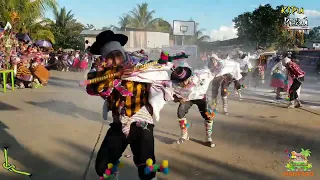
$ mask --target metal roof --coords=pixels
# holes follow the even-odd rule
[[[101,30],[84,30],[79,34],[84,35],[95,35],[95,36],[102,32]]]

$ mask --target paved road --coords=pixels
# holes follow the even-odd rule
[[[203,122],[195,106],[192,108],[188,117],[192,122],[190,133],[192,139],[185,144],[179,145],[174,143],[179,134],[176,118],[176,112],[177,104],[170,104],[166,105],[161,115],[161,121],[156,125],[155,136],[156,155],[158,160],[169,159],[171,171],[168,176],[160,176],[160,179],[181,180],[189,179],[228,180],[250,180],[254,179],[265,180],[288,179],[281,175],[285,170],[285,163],[287,159],[283,149],[298,151],[302,148],[310,149],[312,153],[309,161],[313,164],[313,171],[317,175],[308,179],[319,179],[320,165],[320,129],[319,112],[315,109],[310,108],[290,110],[284,108],[284,104],[266,102],[266,96],[260,100],[247,89],[244,101],[230,100],[229,116],[218,114],[215,123],[213,137],[217,145],[214,149],[202,145],[205,135]],[[68,72],[52,72],[52,77],[48,87],[33,90],[25,89],[0,95],[0,145],[10,145],[9,152],[10,163],[15,165],[19,169],[34,173],[33,180],[78,180],[83,179],[83,175],[102,125],[101,109],[103,101],[99,98],[87,96],[83,89],[78,87],[78,81],[83,78],[83,74]],[[132,163],[132,157],[124,157],[120,159],[126,164],[120,173],[120,179],[125,180],[129,179],[136,180],[136,171]],[[12,173],[0,168],[0,180],[23,180],[29,178]],[[87,178],[89,180],[97,180],[92,163]],[[108,122],[104,122],[102,134],[106,133],[108,126]],[[131,155],[128,148],[123,155]],[[296,179],[307,179],[304,177],[296,177]],[[1,158],[4,152],[0,151]],[[100,146],[101,138],[98,145]]]

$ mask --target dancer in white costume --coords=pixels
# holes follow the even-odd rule
[[[241,101],[242,95],[241,91],[242,89],[243,88],[238,89],[236,88],[240,86],[241,87],[242,87],[241,83],[243,83],[245,79],[246,76],[247,78],[247,74],[251,71],[252,67],[252,65],[249,58],[251,57],[249,55],[242,52],[243,51],[238,50],[235,56],[236,63],[237,62],[238,62],[240,66],[240,72],[242,76],[242,77],[239,81],[235,80],[234,82],[235,88],[235,94],[238,95],[238,96]]]
[[[239,81],[242,77],[239,63],[232,60],[228,58],[224,60],[220,59],[216,54],[213,54],[211,60],[213,61],[213,65],[214,66],[210,67],[211,71],[214,75],[214,78],[212,84],[212,108],[216,110],[218,104],[217,97],[219,92],[219,88],[221,88],[221,92],[222,102],[223,111],[227,116],[228,114],[228,105],[227,98],[228,94],[227,90],[231,82],[235,82],[235,85],[237,90],[241,89],[241,84],[240,86]]]
[[[209,86],[213,78],[213,76],[209,69],[195,70],[193,73],[190,67],[178,67],[174,69],[171,75],[171,80],[173,81],[173,85],[175,94],[175,101],[180,103],[177,111],[178,121],[181,131],[181,136],[176,143],[180,144],[189,139],[188,133],[188,129],[189,125],[187,122],[186,116],[189,110],[194,104],[198,106],[199,111],[204,120],[206,136],[205,142],[207,146],[211,147],[215,147],[211,137],[213,124],[214,114],[213,110],[210,108],[206,97],[206,93]]]

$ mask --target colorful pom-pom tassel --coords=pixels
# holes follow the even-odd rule
[[[164,168],[163,171],[163,173],[167,175],[168,173],[169,175],[169,168]]]
[[[188,124],[186,124],[186,128],[189,128],[191,126]]]

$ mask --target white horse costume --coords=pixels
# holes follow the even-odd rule
[[[220,71],[218,72],[212,72],[215,74],[214,77],[219,77],[227,74],[231,74],[234,78],[234,79],[239,80],[242,78],[240,67],[240,65],[239,63],[229,59],[226,59],[221,61],[222,65],[222,67]]]

